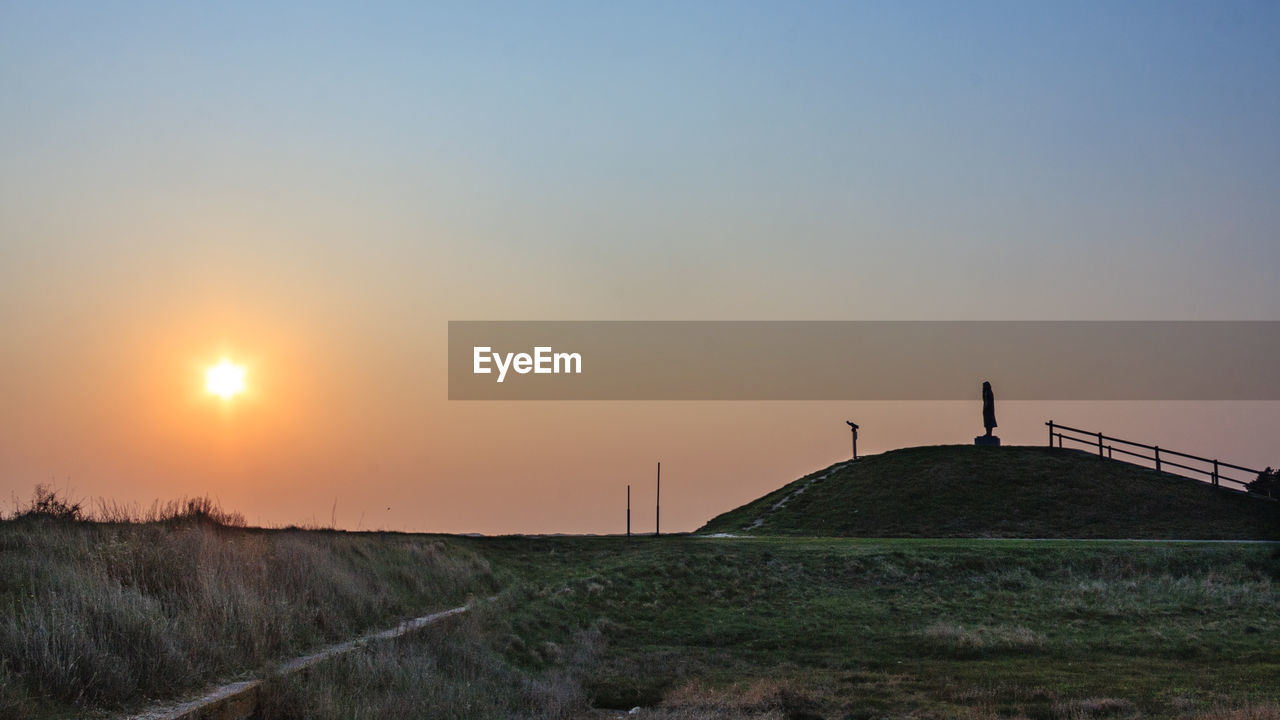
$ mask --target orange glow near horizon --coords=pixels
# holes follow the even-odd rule
[[[229,360],[224,358],[216,365],[209,367],[205,372],[206,384],[206,390],[211,394],[217,395],[226,400],[244,392],[246,371],[244,367],[233,363]]]

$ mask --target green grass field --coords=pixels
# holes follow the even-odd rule
[[[597,707],[643,706],[682,716],[707,711],[753,716],[775,712],[794,717],[1177,717],[1241,707],[1266,707],[1280,701],[1280,550],[1270,545],[981,540],[733,539],[674,537],[658,539],[497,539],[472,542],[476,552],[489,559],[503,582],[508,615],[495,625],[493,641],[510,662],[534,674],[554,667],[547,645],[573,647],[584,630],[599,634],[600,656],[580,678],[587,697]]]

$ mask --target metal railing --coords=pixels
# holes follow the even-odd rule
[[[1071,441],[1096,450],[1099,456],[1113,458],[1117,454],[1125,457],[1116,458],[1133,464],[1146,465],[1142,460],[1149,461],[1154,470],[1208,482],[1214,486],[1236,491],[1248,491],[1247,484],[1259,476],[1261,471],[1218,460],[1161,448],[1157,446],[1127,440],[1057,424],[1051,420],[1045,424],[1049,429],[1049,446],[1062,448],[1064,441]],[[1171,471],[1167,468],[1176,468],[1196,475]],[[1151,451],[1145,455],[1141,450]]]

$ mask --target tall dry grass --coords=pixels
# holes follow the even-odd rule
[[[257,717],[261,720],[376,720],[399,719],[464,720],[537,718],[551,720],[584,717],[589,705],[581,683],[581,674],[596,660],[601,649],[598,633],[580,632],[559,663],[540,674],[513,665],[493,643],[509,609],[500,602],[387,642],[374,643],[310,669],[307,673],[272,679],[265,685]]]
[[[168,512],[167,519],[144,523],[65,522],[34,515],[0,522],[0,716],[19,719],[46,707],[121,709],[256,670],[274,661],[411,616],[465,602],[469,595],[491,592],[495,583],[487,562],[469,551],[430,537],[373,536],[335,532],[268,531],[220,525],[208,505],[173,506],[200,512]]]
[[[967,626],[956,623],[938,621],[931,624],[919,633],[935,651],[963,656],[982,654],[986,652],[1031,651],[1043,649],[1046,645],[1046,639],[1044,635],[1024,627],[1014,626],[991,626],[981,625]]]

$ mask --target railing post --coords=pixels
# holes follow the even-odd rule
[[[1098,453],[1100,457],[1103,455],[1103,433],[1099,432],[1097,433],[1098,443]]]
[[[1112,453],[1113,447],[1109,445],[1107,447],[1107,456],[1109,460],[1113,457]]]
[[[1158,446],[1154,447],[1154,453],[1155,469],[1158,473],[1162,471],[1161,467],[1160,450]]]
[[[1216,458],[1213,462],[1213,484],[1215,487],[1219,487],[1219,462]]]
[[[1054,422],[1051,420],[1047,423],[1049,431],[1049,447],[1052,448],[1054,440]]]

